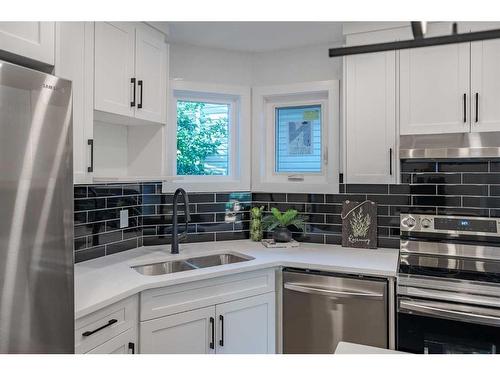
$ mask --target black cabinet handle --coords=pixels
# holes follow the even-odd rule
[[[143,104],[143,82],[144,81],[140,80],[138,82],[139,89],[140,87],[140,91],[139,98],[140,96],[140,101],[137,106],[140,110],[142,108]]]
[[[389,150],[389,161],[390,161],[389,166],[389,170],[391,177],[393,173],[392,163],[393,155],[393,150],[391,147]]]
[[[88,141],[87,142],[90,147],[90,152],[91,150],[90,157],[90,165],[87,169],[88,173],[93,172],[94,164],[94,144],[93,139],[88,139]]]
[[[467,122],[466,113],[466,93],[464,93],[463,96],[463,122],[465,123]]]
[[[135,354],[135,344],[131,342],[129,342],[128,347],[128,348],[131,352],[131,354]]]
[[[219,319],[221,323],[221,339],[219,340],[219,344],[220,346],[224,346],[224,317],[221,315],[219,315]]]
[[[478,115],[479,106],[478,108],[479,95],[477,92],[475,95],[475,122],[478,123],[479,121],[479,113]]]
[[[214,349],[215,345],[215,319],[212,317],[210,317],[211,331],[211,341],[209,345],[210,349]]]
[[[108,323],[92,331],[87,331],[82,334],[82,336],[87,337],[97,332],[114,324],[118,322],[117,319],[112,319],[108,321]]]
[[[131,107],[135,107],[136,103],[136,78],[131,78],[131,83],[133,87],[133,98],[130,104]]]

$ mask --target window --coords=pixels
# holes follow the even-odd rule
[[[224,103],[215,103],[196,101],[177,100],[177,175],[218,175],[225,176],[229,175],[230,131],[231,105]]]
[[[180,81],[172,81],[171,88],[169,118],[167,125],[167,170],[168,180],[162,185],[165,193],[180,187],[194,191],[250,190],[250,123],[250,89],[246,87],[217,85]]]
[[[253,88],[253,165],[252,188],[259,191],[282,191],[332,193],[338,193],[339,155],[339,81],[316,82]]]
[[[309,106],[281,107],[277,107],[275,111],[275,138],[276,142],[275,153],[276,160],[275,171],[278,173],[320,173],[322,170],[322,163],[321,156],[322,152],[321,137],[321,105],[311,105]]]

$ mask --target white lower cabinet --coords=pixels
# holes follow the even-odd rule
[[[128,298],[107,306],[95,312],[80,318],[75,321],[75,354],[92,353],[129,353],[136,352],[137,348],[138,305],[138,296],[135,295]]]
[[[268,354],[275,353],[275,293],[269,293],[222,304],[216,306],[217,322],[217,329],[216,352],[219,354]]]
[[[258,354],[275,353],[275,292],[256,296],[163,317],[140,323],[140,331],[141,353],[160,354]]]
[[[147,321],[140,324],[141,353],[159,354],[163,353],[178,354],[203,354],[214,353],[215,329],[215,306],[212,306],[185,312]]]
[[[276,353],[276,280],[275,269],[266,269],[229,275],[146,290],[137,295],[124,299],[78,319],[75,323],[75,353],[102,354],[234,354],[257,354]]]
[[[87,354],[136,354],[137,348],[137,336],[136,331],[133,327],[117,336],[102,344],[86,353]]]

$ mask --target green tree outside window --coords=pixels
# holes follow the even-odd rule
[[[208,103],[189,101],[177,101],[177,175],[228,175],[228,159],[229,105],[225,104],[221,105],[215,105]],[[214,115],[213,110],[214,107],[225,109],[225,113],[220,111]]]

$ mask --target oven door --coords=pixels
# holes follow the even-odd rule
[[[414,353],[442,354],[459,353],[497,353],[500,349],[500,309],[422,299],[399,297],[398,302],[397,331],[397,350]]]

